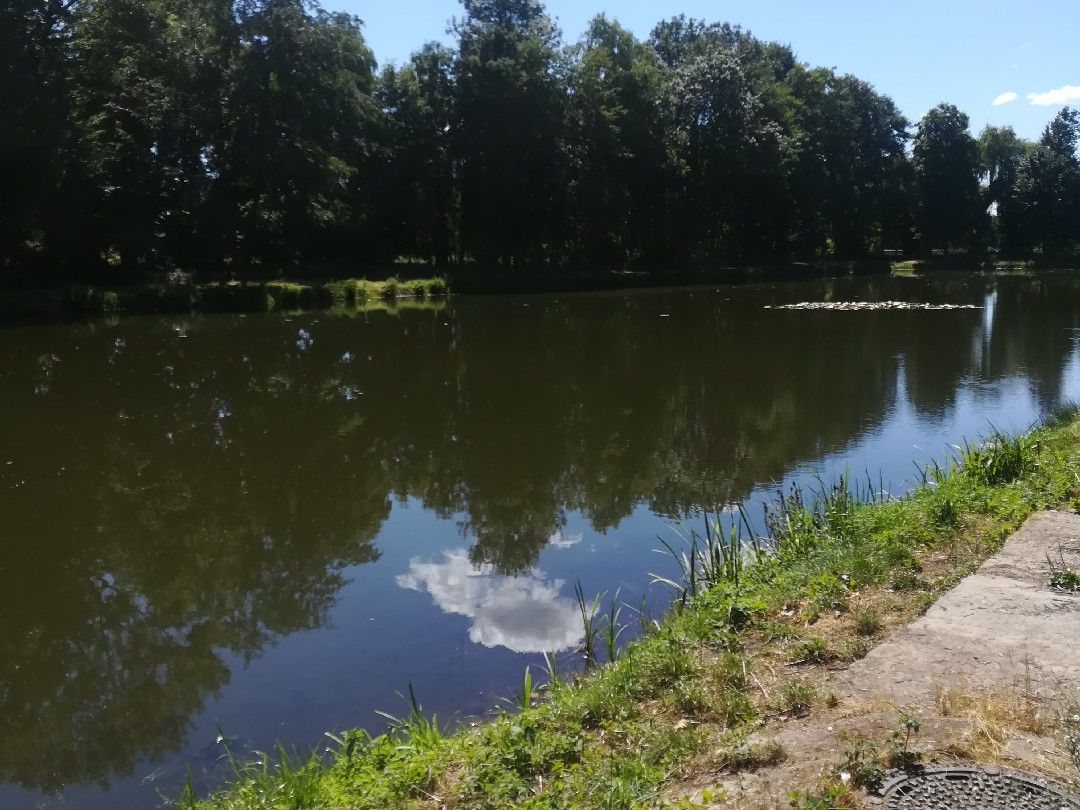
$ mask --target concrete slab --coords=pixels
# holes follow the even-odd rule
[[[1021,695],[1046,701],[1048,705],[1067,694],[1080,692],[1080,596],[1051,589],[1049,558],[1080,571],[1080,515],[1044,511],[1031,517],[992,558],[936,601],[926,613],[846,669],[834,673],[820,688],[832,691],[839,699],[838,712],[825,719],[809,717],[760,734],[761,738],[777,740],[788,754],[783,764],[726,780],[729,807],[789,807],[788,790],[812,788],[825,770],[838,763],[847,744],[840,738],[857,736],[884,741],[897,725],[897,707],[910,707],[923,718],[918,745],[925,749],[948,750],[949,741],[971,730],[971,718],[943,716],[936,705],[943,690],[955,689],[968,694]],[[1053,752],[1054,740],[1016,734],[1005,746],[1002,759],[1018,767],[1042,767]]]
[[[1050,588],[1048,556],[1080,571],[1080,515],[1045,511],[1032,516],[993,557],[942,597],[921,617],[839,675],[838,684],[859,691],[885,691],[899,704],[924,699],[930,691],[955,683],[977,690],[1022,684],[1043,690],[1058,690],[1068,684],[1080,687],[1080,598]]]

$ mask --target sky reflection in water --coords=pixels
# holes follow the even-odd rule
[[[566,650],[577,645],[583,637],[582,622],[576,603],[560,594],[563,587],[563,580],[548,581],[540,570],[510,577],[498,575],[491,564],[474,565],[468,558],[467,549],[444,551],[442,562],[425,562],[415,558],[410,560],[408,572],[396,578],[398,585],[409,590],[426,591],[443,612],[467,616],[472,620],[469,630],[469,641],[488,647],[501,646],[518,653],[537,653]]]

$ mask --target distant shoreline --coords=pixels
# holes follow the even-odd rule
[[[569,293],[688,286],[717,283],[730,284],[874,275],[915,278],[946,273],[1018,275],[1080,268],[1066,260],[1027,261],[983,260],[954,257],[919,260],[878,259],[630,271],[602,271],[561,268],[541,271],[478,268],[453,269],[444,274],[418,278],[373,280],[366,279],[164,282],[119,286],[75,284],[0,291],[0,326],[57,322],[76,322],[111,317],[156,314],[292,312],[325,310],[358,311],[436,307],[450,294],[484,295]]]
[[[378,281],[354,278],[328,281],[264,281],[148,284],[114,288],[79,285],[0,292],[0,324],[85,321],[124,315],[157,314],[288,312],[310,310],[362,311],[403,307],[432,307],[444,299],[448,292],[446,279],[439,277],[403,280],[394,278]]]

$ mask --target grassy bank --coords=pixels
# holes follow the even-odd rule
[[[890,274],[897,277],[922,277],[944,272],[960,272],[999,276],[1029,276],[1039,272],[1062,271],[1076,270],[1080,265],[1080,261],[1069,259],[1030,259],[1024,260],[990,259],[974,259],[962,256],[925,259],[898,260],[890,263]]]
[[[749,733],[794,716],[826,710],[835,699],[816,690],[821,667],[864,656],[875,642],[925,609],[940,592],[974,569],[1033,511],[1051,506],[1072,508],[1080,495],[1080,421],[1070,412],[1027,434],[992,440],[958,450],[952,464],[927,470],[924,482],[909,495],[897,499],[842,483],[812,495],[790,493],[769,510],[769,541],[714,526],[675,552],[683,571],[673,608],[661,621],[646,624],[644,635],[583,676],[567,674],[551,659],[547,673],[525,672],[516,703],[476,728],[444,729],[416,707],[377,738],[357,729],[333,736],[327,753],[298,758],[281,751],[249,760],[250,752],[235,752],[236,780],[218,795],[200,800],[188,789],[177,803],[190,808],[411,807],[528,808],[696,806],[671,787],[691,777],[719,783],[725,774],[748,771],[784,758],[783,749],[747,743]],[[582,594],[587,656],[596,660],[619,616],[598,616]]]
[[[158,284],[112,289],[82,286],[46,290],[10,291],[0,296],[0,318],[8,320],[90,319],[122,314],[217,312],[253,313],[258,312],[286,312],[316,309],[332,309],[351,311],[373,308],[407,307],[417,303],[443,300],[448,293],[448,282],[442,277],[402,280],[393,277],[386,280],[348,279],[314,282],[271,281]]]

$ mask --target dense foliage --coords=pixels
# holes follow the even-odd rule
[[[31,284],[63,279],[134,281],[150,270],[222,270],[240,278],[327,267],[368,268],[401,259],[511,267],[660,265],[879,255],[885,250],[982,252],[999,246],[1012,255],[1070,254],[1080,241],[1080,163],[1076,158],[1080,113],[1063,109],[1037,144],[1025,142],[1006,127],[971,136],[968,117],[951,105],[936,106],[913,128],[890,99],[853,76],[801,64],[788,46],[760,41],[738,27],[677,17],[659,23],[645,42],[601,14],[570,47],[538,0],[463,0],[463,14],[453,21],[454,48],[428,43],[406,63],[378,70],[356,17],[324,11],[308,0],[5,0],[0,6],[0,270],[10,280]]]

